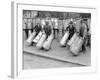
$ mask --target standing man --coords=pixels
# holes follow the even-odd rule
[[[48,37],[51,33],[52,30],[50,24],[49,26],[49,22],[45,22],[47,23],[45,24],[43,29],[47,36],[47,39]]]
[[[71,20],[69,24],[69,25],[66,29],[68,32],[69,30],[69,35],[68,40],[70,40],[74,34],[76,30],[73,22]]]
[[[34,29],[37,34],[42,30],[42,25],[41,27],[40,23],[37,23],[34,28]]]
[[[54,24],[54,38],[57,39],[58,37],[59,32],[58,25],[58,21],[55,17]]]
[[[86,51],[86,39],[87,31],[87,27],[88,27],[84,20],[81,20],[80,33],[79,35],[83,38],[84,42],[83,40],[82,51]]]

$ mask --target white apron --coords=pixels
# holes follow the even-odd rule
[[[35,38],[34,40],[33,38],[33,42],[38,43],[38,42],[42,36],[43,33],[40,31],[36,37]]]
[[[62,46],[65,46],[66,44],[66,42],[69,36],[69,32],[66,32],[62,38],[60,42],[61,47]]]
[[[29,37],[26,41],[27,43],[31,44],[33,39],[35,38],[36,32],[34,31]]]
[[[43,47],[45,50],[49,50],[51,47],[52,42],[54,38],[54,35],[52,34],[49,36],[48,36],[47,40],[44,42]]]
[[[71,51],[73,55],[78,55],[83,43],[83,39],[78,37],[77,38],[72,45],[71,44],[70,51]]]
[[[43,33],[42,37],[41,37],[36,46],[38,49],[41,49],[45,40],[46,40],[46,36],[47,37],[45,33]]]
[[[71,46],[77,37],[77,33],[76,32],[68,42],[67,45]]]

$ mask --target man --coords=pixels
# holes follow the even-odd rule
[[[27,43],[27,45],[32,45],[37,42],[36,37],[38,34],[42,29],[41,25],[38,23],[37,24],[34,28],[33,32],[32,33],[28,38],[26,41]]]
[[[37,23],[37,25],[35,25],[34,30],[35,30],[37,34],[42,30],[42,25],[41,27],[40,23]]]
[[[40,36],[38,35],[41,30],[42,32],[42,25],[41,27],[40,23],[37,23],[35,27],[34,26],[34,30],[36,33],[35,38],[33,40],[32,45],[36,43],[37,43],[40,38]]]
[[[60,42],[61,46],[64,46],[65,47],[67,42],[71,39],[75,32],[75,28],[72,21],[70,21],[70,22],[67,28],[66,27],[66,32]]]
[[[47,36],[48,37],[50,35],[52,30],[50,24],[49,26],[49,22],[45,22],[47,23],[45,24],[43,29]]]
[[[86,41],[87,31],[87,27],[88,27],[84,20],[81,20],[80,33],[79,35],[83,38],[84,42],[83,40],[82,51],[86,51]]]
[[[54,30],[54,38],[57,39],[58,37],[59,31],[58,26],[58,22],[57,18],[55,18],[54,23],[54,28],[53,26]]]
[[[69,30],[69,35],[68,40],[70,40],[74,34],[76,30],[72,21],[70,21],[69,25],[66,29],[68,32]]]

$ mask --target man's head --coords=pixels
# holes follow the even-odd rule
[[[73,22],[71,21],[70,20],[69,24],[72,28],[73,25]]]
[[[71,25],[74,23],[71,21],[68,23]]]
[[[45,22],[47,26],[48,24],[49,26],[49,22]]]
[[[37,23],[37,25],[40,25],[40,23]]]

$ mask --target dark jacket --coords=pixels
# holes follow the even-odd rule
[[[37,33],[38,33],[42,30],[42,26],[40,25],[36,25],[34,29],[36,32]]]
[[[49,36],[51,33],[51,26],[49,25],[45,25],[43,29],[47,36]]]
[[[68,39],[69,41],[74,34],[76,30],[74,26],[73,25],[69,25],[66,29],[68,32],[69,30],[69,35]],[[70,27],[71,26],[73,27]]]
[[[80,34],[81,37],[85,38],[88,30],[87,25],[85,23],[81,23]]]

